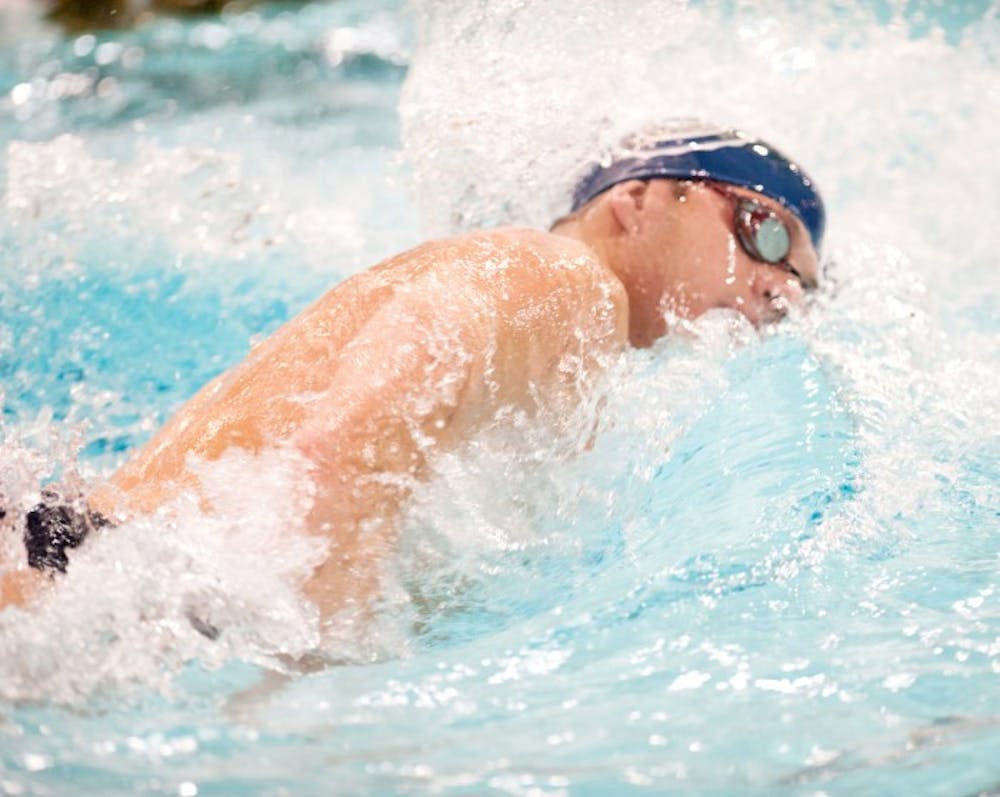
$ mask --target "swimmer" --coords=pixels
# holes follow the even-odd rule
[[[817,189],[801,168],[769,145],[743,133],[689,121],[628,138],[614,157],[591,167],[575,189],[570,211],[547,231],[513,228],[480,231],[420,245],[344,281],[253,349],[245,360],[206,385],[119,471],[84,497],[47,493],[21,526],[28,564],[0,571],[0,603],[25,604],[41,585],[71,565],[67,551],[128,518],[153,512],[189,490],[212,512],[191,462],[216,460],[234,447],[258,454],[274,447],[292,451],[313,494],[304,527],[329,543],[327,555],[302,588],[328,622],[345,610],[364,609],[380,594],[379,563],[395,550],[399,510],[427,472],[429,459],[513,413],[559,417],[573,411],[576,386],[627,346],[646,347],[669,332],[668,318],[692,319],[713,308],[734,309],[758,327],[779,320],[818,283],[824,211]]]

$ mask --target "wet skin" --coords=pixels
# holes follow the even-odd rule
[[[110,517],[152,512],[183,490],[200,489],[189,459],[215,460],[232,446],[254,451],[283,445],[295,453],[315,491],[306,519],[306,530],[330,539],[330,555],[305,588],[326,617],[378,595],[378,561],[394,549],[398,507],[424,473],[428,456],[470,436],[504,407],[516,406],[530,413],[572,408],[573,385],[603,355],[620,349],[624,343],[627,313],[621,285],[579,241],[530,230],[508,229],[428,243],[385,262],[342,283],[252,351],[249,358],[202,389],[110,483],[89,496],[89,505]]]
[[[557,417],[573,412],[577,388],[627,345],[645,346],[667,332],[666,311],[688,319],[716,306],[733,308],[758,325],[776,319],[802,298],[802,284],[789,270],[752,260],[734,240],[731,203],[705,186],[657,180],[625,182],[607,191],[549,233],[526,229],[503,229],[430,242],[388,260],[343,282],[251,351],[247,359],[208,384],[187,403],[133,459],[87,497],[90,507],[115,520],[155,512],[186,490],[201,495],[204,510],[212,512],[192,463],[216,460],[232,447],[256,453],[280,447],[292,453],[310,495],[304,529],[329,541],[329,553],[303,588],[327,619],[351,607],[364,610],[380,592],[379,563],[395,549],[398,510],[425,473],[429,457],[468,438],[508,407]],[[807,282],[816,280],[817,260],[803,226],[776,203],[753,194],[785,219],[792,234],[791,260]],[[0,602],[23,602],[44,575],[20,569],[0,580]]]
[[[690,320],[713,308],[729,308],[741,313],[757,326],[781,319],[792,306],[802,303],[804,286],[818,283],[818,259],[804,225],[780,204],[760,194],[735,187],[728,188],[735,195],[751,198],[769,208],[786,224],[790,234],[790,258],[802,279],[782,267],[755,260],[741,247],[735,235],[732,202],[701,182],[662,180],[643,181],[631,180],[615,186],[589,204],[571,222],[555,227],[585,239],[618,276],[629,295],[630,339],[635,346],[647,346],[668,332],[666,319],[668,312]]]

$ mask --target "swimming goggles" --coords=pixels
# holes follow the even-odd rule
[[[749,256],[761,262],[780,267],[792,274],[805,288],[813,287],[788,259],[790,248],[790,233],[787,225],[772,209],[759,202],[736,193],[724,185],[704,180],[704,185],[723,196],[732,203],[734,210],[734,219],[733,224],[736,236],[742,248]]]

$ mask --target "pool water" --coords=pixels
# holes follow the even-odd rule
[[[502,222],[543,226],[563,209],[577,164],[630,128],[666,112],[741,124],[797,154],[825,191],[830,211],[825,285],[804,313],[761,335],[726,313],[713,314],[614,364],[601,395],[592,445],[583,448],[540,429],[497,430],[440,459],[406,511],[405,532],[376,623],[326,639],[294,586],[315,551],[286,528],[295,497],[280,459],[226,458],[204,472],[229,509],[212,518],[181,502],[169,516],[135,520],[78,552],[70,574],[36,611],[0,613],[0,794],[245,795],[992,794],[1000,791],[1000,609],[998,605],[998,297],[995,123],[1000,19],[992,4],[634,2],[479,2],[339,2],[259,8],[203,20],[155,20],[131,32],[64,36],[17,3],[0,10],[0,404],[0,490],[11,507],[28,507],[48,480],[96,480],[122,462],[185,398],[334,283],[426,237]],[[285,660],[320,649],[334,666],[282,674]],[[190,612],[208,613],[226,630],[213,642],[191,628]]]

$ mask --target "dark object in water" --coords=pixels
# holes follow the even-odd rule
[[[152,0],[148,3],[135,0],[50,0],[47,4],[47,16],[58,23],[72,33],[90,29],[109,29],[126,28],[147,20],[155,14],[219,14],[223,9],[237,11],[256,5],[255,0]]]
[[[134,16],[131,11],[129,0],[52,0],[47,5],[47,16],[60,24],[70,32],[75,32],[88,29],[107,29],[128,26],[134,22]]]
[[[194,629],[208,639],[214,641],[218,639],[221,633],[220,629],[211,623],[203,619],[196,614],[189,612],[186,616]]]
[[[64,573],[68,564],[66,549],[78,547],[90,532],[95,529],[110,525],[109,521],[101,515],[85,508],[81,511],[73,502],[67,501],[53,491],[43,492],[43,501],[27,513],[24,540],[30,567],[39,569],[56,571]]]
[[[226,0],[155,0],[152,4],[157,11],[164,13],[192,13],[196,14],[217,13],[221,12],[225,6],[229,4]]]
[[[42,501],[27,513],[23,539],[27,552],[28,564],[33,568],[65,573],[68,565],[67,549],[78,547],[93,530],[112,525],[110,521],[99,513],[89,510],[79,498],[75,501],[68,500],[51,488],[42,492]],[[207,638],[214,641],[221,635],[218,627],[190,611],[187,616],[193,628]],[[6,516],[6,508],[0,504],[0,519]]]

